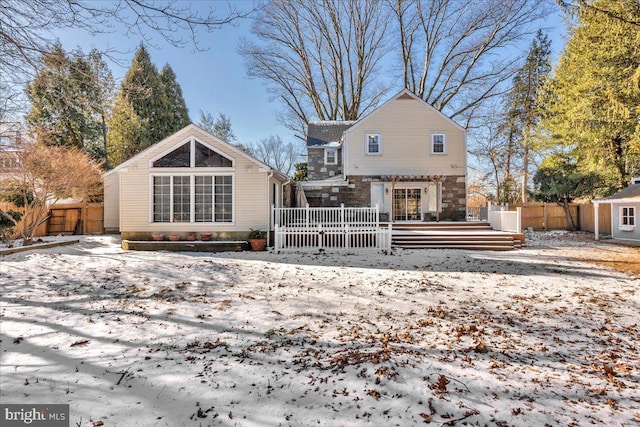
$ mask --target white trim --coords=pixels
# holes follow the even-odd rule
[[[139,153],[102,175],[103,180],[107,176],[117,172],[123,171],[123,168],[135,162],[152,150],[156,149],[160,146],[167,143],[172,139],[182,134],[186,134],[185,138],[180,140],[182,142],[186,141],[189,137],[198,137],[192,133],[194,132],[198,132],[215,141],[227,150],[244,158],[259,166],[273,172],[283,180],[287,179],[286,175],[274,169],[232,145],[218,138],[194,124],[191,124],[160,141],[148,147]],[[177,144],[171,144],[175,148]]]
[[[418,185],[418,182],[407,182],[408,185],[404,186],[396,186],[392,188],[391,195],[391,215],[390,221],[395,223],[398,222],[417,221],[421,221],[424,214],[423,207],[423,192],[424,187]],[[410,219],[406,219],[408,212],[408,190],[418,190],[419,198],[419,216],[421,217],[416,220]],[[405,219],[396,220],[395,203],[395,192],[404,190]]]
[[[338,149],[336,148],[324,148],[324,164],[327,165],[337,165],[338,163]],[[328,153],[333,151],[334,155],[334,161],[329,163],[328,158]]]
[[[369,131],[364,133],[364,138],[365,150],[364,152],[366,156],[381,156],[383,152],[383,148],[382,133],[381,131]],[[378,152],[369,152],[369,136],[378,136]]]
[[[216,172],[206,172],[202,170],[194,171],[190,172],[185,171],[181,172],[174,172],[165,170],[157,172],[149,172],[149,223],[153,225],[162,224],[187,224],[217,226],[235,226],[236,220],[236,207],[237,203],[236,194],[236,185],[235,172],[224,172],[216,170]],[[232,194],[232,217],[230,222],[218,222],[214,221],[208,222],[195,222],[195,176],[212,176],[213,204],[212,208],[215,208],[215,176],[231,176]],[[190,222],[177,221],[173,221],[173,176],[190,176]],[[154,176],[170,176],[170,221],[166,222],[155,222],[153,207],[154,203],[153,180]],[[215,220],[215,211],[212,216]]]
[[[619,218],[618,229],[621,231],[634,231],[636,224],[636,214],[637,210],[635,205],[619,205],[618,208],[618,215],[619,213],[618,220]],[[623,224],[623,219],[624,217],[633,219],[633,224]],[[623,215],[623,209],[629,210],[627,215]],[[633,213],[628,213],[630,208]]]
[[[448,154],[447,139],[447,132],[445,131],[431,131],[430,134],[430,141],[429,154],[432,155],[441,156],[446,155]],[[436,136],[442,136],[443,138],[443,151],[441,152],[435,152],[434,149],[434,142],[435,144],[434,137]]]

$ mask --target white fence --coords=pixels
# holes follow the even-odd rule
[[[379,227],[379,211],[378,206],[372,208],[368,207],[361,208],[345,207],[343,203],[340,207],[333,208],[313,207],[308,206],[300,208],[273,208],[272,225],[281,227],[290,226],[302,226],[309,227],[319,225],[337,227],[341,227],[346,224],[351,225],[375,227]]]
[[[377,206],[373,208],[347,208],[343,206],[334,208],[273,208],[274,246],[275,251],[323,251],[327,250],[352,252],[366,250],[378,250],[390,252],[391,248],[391,225],[381,228],[379,224],[379,211]]]
[[[500,231],[504,231],[518,233],[522,233],[521,220],[521,207],[516,208],[516,211],[507,211],[508,207],[495,206],[489,203],[488,208],[488,216],[489,222],[493,230]]]
[[[312,251],[317,252],[330,250],[351,252],[367,250],[391,251],[391,225],[382,228],[360,227],[346,224],[342,227],[327,227],[319,224],[311,227],[285,227],[275,226],[274,239],[274,250],[279,251]]]

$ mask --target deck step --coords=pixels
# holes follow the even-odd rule
[[[394,246],[405,249],[454,249],[477,250],[504,251],[509,251],[514,249],[514,246],[504,245],[498,246],[480,245],[476,244],[472,245],[458,245],[444,246],[437,244],[429,245],[431,244],[423,244],[419,245],[411,246],[398,245]]]
[[[450,222],[430,223],[392,223],[392,246],[410,249],[461,249],[484,250],[510,250],[525,246],[525,239],[523,234],[498,232],[492,230],[489,224],[485,222]]]

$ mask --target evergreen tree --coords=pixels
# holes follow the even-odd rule
[[[97,159],[104,160],[105,150],[106,117],[108,113],[113,89],[113,79],[110,71],[98,51],[93,51],[87,56],[80,49],[68,55],[58,43],[51,51],[43,55],[43,67],[28,87],[27,94],[32,104],[32,108],[27,118],[30,127],[42,142],[51,145],[72,146],[80,148]]]
[[[630,176],[640,173],[640,69],[640,27],[629,22],[640,19],[640,3],[636,0],[597,0],[587,5],[581,3],[576,25],[570,32],[570,38],[561,57],[554,76],[546,86],[546,105],[548,112],[543,126],[550,131],[554,140],[572,149],[577,161],[577,167],[583,172],[597,172],[608,181],[609,189],[604,193],[609,193],[628,184]],[[601,9],[609,11],[620,19],[596,11]]]
[[[110,166],[115,166],[153,144],[158,142],[190,123],[186,106],[183,98],[181,89],[170,66],[166,65],[160,74],[152,63],[149,53],[142,44],[137,52],[117,94],[112,117],[109,122],[108,142],[110,146],[108,150]]]
[[[176,79],[176,75],[168,63],[162,69],[159,76],[164,92],[165,112],[167,116],[163,123],[164,125],[163,134],[169,135],[181,129],[191,123],[185,101],[183,97],[181,88]]]
[[[140,151],[140,142],[141,138],[144,133],[144,127],[140,118],[135,111],[132,104],[127,98],[122,90],[116,96],[113,109],[113,115],[109,123],[108,142],[107,157],[108,167],[114,167],[131,157]]]
[[[165,104],[165,94],[156,68],[151,61],[150,56],[144,45],[141,45],[135,55],[131,65],[121,85],[112,117],[109,123],[109,132],[108,136],[109,144],[124,144],[126,149],[121,146],[108,149],[110,153],[121,152],[126,157],[119,159],[123,161],[166,137],[164,121],[167,116],[164,112]],[[120,162],[112,163],[115,159],[111,155],[109,159],[111,166],[115,166]],[[127,141],[120,140],[125,134],[131,139]],[[131,124],[131,129],[120,128]],[[127,101],[131,106],[122,105]]]
[[[547,157],[543,160],[534,177],[535,191],[533,195],[535,199],[545,202],[554,202],[563,207],[567,221],[571,229],[575,230],[576,226],[571,215],[569,205],[574,199],[586,196],[594,197],[593,189],[597,188],[599,184],[599,177],[594,173],[584,173],[580,171],[574,159],[562,153],[556,153]]]

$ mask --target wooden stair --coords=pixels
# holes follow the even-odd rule
[[[523,247],[525,243],[524,234],[493,231],[487,222],[426,222],[424,223],[392,223],[392,246],[410,249],[422,248],[427,249],[468,249],[505,251]]]

